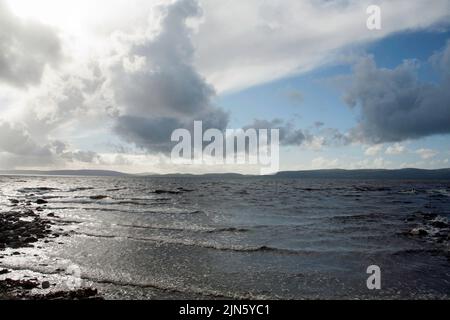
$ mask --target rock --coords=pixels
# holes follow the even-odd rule
[[[54,213],[50,213],[46,215],[49,217],[55,217],[55,214]]]
[[[158,189],[153,192],[156,194],[177,194],[181,193],[179,191],[163,190]]]
[[[11,272],[10,271],[6,269],[0,269],[0,275],[6,274]]]
[[[42,287],[43,289],[47,289],[50,288],[50,284],[49,281],[46,281],[42,282]]]
[[[25,239],[25,242],[29,243],[33,243],[38,241],[38,239],[32,236],[28,237]]]
[[[18,204],[19,202],[19,200],[15,199],[9,199],[9,201],[13,204]]]
[[[437,216],[437,214],[427,213],[422,213],[423,218],[426,220],[432,220],[436,218]]]
[[[41,204],[45,204],[49,202],[43,199],[37,199],[36,202],[36,204],[40,204],[39,205]]]
[[[424,236],[428,235],[428,231],[424,230],[426,229],[419,228],[415,228],[410,231],[410,234],[420,236]]]
[[[27,210],[24,210],[24,214],[26,215],[33,216],[36,214],[32,211],[34,210],[29,209],[25,209]]]
[[[447,228],[448,226],[448,224],[442,221],[436,220],[438,221],[433,221],[432,224],[433,227],[438,228]]]
[[[105,195],[98,195],[94,196],[90,196],[89,198],[93,200],[101,200],[107,198],[107,196]]]

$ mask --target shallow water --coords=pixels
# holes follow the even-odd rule
[[[39,242],[34,248],[23,249],[20,256],[5,255],[0,261],[0,267],[8,267],[24,274],[43,274],[49,277],[65,276],[67,266],[78,266],[83,283],[97,287],[108,298],[128,299],[219,298],[319,299],[388,298],[404,299],[419,298],[448,298],[450,291],[450,266],[448,241],[437,242],[435,238],[409,236],[404,233],[418,227],[429,228],[417,215],[434,213],[445,222],[450,212],[450,181],[386,181],[310,180],[267,178],[224,179],[212,178],[178,178],[44,177],[0,176],[0,211],[14,210],[9,199],[28,200],[45,199],[49,203],[40,206],[42,215],[55,214],[55,229],[68,234],[48,243]],[[366,288],[366,268],[371,265],[379,265],[382,272],[382,290],[371,291]]]

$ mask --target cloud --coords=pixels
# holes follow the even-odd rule
[[[359,124],[352,132],[353,139],[364,142],[377,144],[387,142],[399,142],[410,139],[416,139],[433,135],[450,133],[450,95],[450,77],[444,77],[436,84],[420,82],[417,75],[417,64],[412,61],[407,61],[394,69],[381,69],[377,67],[372,57],[361,58],[361,59],[354,67],[351,83],[345,99],[348,105],[360,111]],[[443,64],[443,58],[435,60]],[[450,43],[444,51],[449,51]]]
[[[16,87],[25,87],[39,83],[46,65],[56,65],[61,58],[61,44],[55,30],[37,21],[20,19],[12,14],[4,0],[0,0],[0,81]]]
[[[431,149],[422,148],[415,151],[415,153],[419,155],[422,159],[427,160],[435,157],[439,152],[436,151]]]
[[[72,162],[93,163],[100,160],[99,156],[95,151],[71,150],[67,144],[59,140],[47,141],[49,140],[40,141],[33,138],[30,134],[26,126],[16,123],[8,122],[4,120],[0,120],[0,159],[1,157],[0,166],[4,168],[29,167],[50,167],[54,165],[61,165],[68,161]]]
[[[193,0],[180,0],[169,4],[156,7],[153,14],[159,22],[144,34],[135,37],[124,35],[120,35],[123,54],[117,56],[109,67],[109,78],[107,82],[114,94],[115,102],[119,112],[114,127],[114,131],[125,140],[151,152],[168,152],[173,144],[170,140],[171,134],[176,128],[191,128],[194,120],[201,120],[204,124],[204,129],[213,128],[224,129],[228,122],[228,113],[213,105],[212,100],[215,95],[215,91],[196,70],[193,64],[193,59],[195,51],[191,39],[194,31],[188,24],[188,19],[199,19],[202,12],[197,2]]]
[[[93,164],[91,163],[101,162],[101,156],[95,152],[93,151],[88,151],[80,150],[72,151],[63,149],[65,150],[61,152],[56,152],[57,155],[62,159],[71,162],[77,162],[86,163]]]
[[[311,162],[311,169],[335,169],[339,167],[340,166],[340,162],[339,159],[329,159],[322,157],[316,157],[318,158],[314,158]]]
[[[352,143],[353,142],[352,138],[348,133],[344,133],[339,130],[335,128],[324,128],[319,131],[319,135],[325,138],[324,141],[324,145],[331,146],[346,146]]]
[[[193,128],[194,120],[201,120],[203,125],[203,132],[211,128],[216,128],[220,130],[224,130],[228,122],[228,114],[218,111],[217,113],[199,114],[193,119],[179,119],[175,117],[163,117],[151,118],[128,116],[122,116],[117,119],[113,130],[126,141],[135,145],[139,148],[143,149],[151,153],[169,153],[176,142],[171,142],[171,137],[173,130],[181,128],[186,129],[193,133]]]
[[[325,124],[324,122],[320,121],[316,121],[315,120],[314,125],[316,128],[320,128],[324,126]]]
[[[450,78],[450,39],[448,42],[447,40],[447,45],[444,50],[441,51],[434,54],[430,59],[430,60],[432,64],[438,72],[439,72],[445,77]]]
[[[380,153],[383,148],[383,145],[379,144],[381,145],[376,145],[369,147],[366,149],[364,154],[368,156],[374,156]]]
[[[302,145],[305,141],[311,141],[313,137],[307,132],[301,129],[297,129],[292,122],[287,122],[281,119],[266,120],[262,119],[255,119],[252,123],[245,126],[242,128],[245,130],[252,128],[257,130],[262,129],[279,129],[279,137],[281,145],[292,146],[298,146]]]
[[[32,139],[26,130],[26,129],[18,125],[12,124],[6,121],[0,120],[0,151],[6,152],[20,156],[26,156],[28,155],[38,157],[48,157],[52,154],[49,148],[41,146]]]
[[[383,157],[375,157],[377,158],[372,158],[354,161],[347,161],[345,167],[345,168],[350,169],[369,169],[367,168],[376,169],[384,169],[389,168],[393,165],[390,161],[386,161]]]
[[[405,152],[406,150],[405,146],[402,145],[398,143],[396,143],[390,146],[386,149],[385,154],[390,155],[399,155]]]
[[[446,0],[435,0],[432,7],[424,1],[396,0],[398,1],[382,0],[375,1],[382,8],[382,29],[374,33],[366,28],[366,10],[368,6],[374,4],[374,0],[345,0],[333,1],[303,0],[263,1],[257,0],[235,1],[211,0],[200,0],[204,10],[204,22],[200,25],[198,34],[192,39],[198,49],[195,62],[200,71],[219,92],[237,90],[292,75],[308,71],[336,60],[338,56],[348,48],[356,45],[378,40],[395,33],[429,28],[441,23],[448,23],[450,15],[450,2]]]

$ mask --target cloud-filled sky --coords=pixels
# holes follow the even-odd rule
[[[419,0],[301,0],[266,1],[256,0],[183,0],[169,1],[135,0],[0,0],[0,169],[110,169],[128,172],[188,172],[235,171],[246,172],[246,168],[178,166],[170,163],[171,133],[176,128],[191,128],[194,120],[202,120],[204,128],[280,128],[281,170],[332,168],[397,168],[408,167],[435,168],[450,167],[450,0],[423,1]],[[382,30],[368,30],[366,8],[372,4],[381,6]]]

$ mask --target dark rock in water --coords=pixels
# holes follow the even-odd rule
[[[55,214],[54,213],[50,213],[46,215],[49,217],[55,217]]]
[[[0,275],[6,274],[11,272],[7,269],[0,269]]]
[[[97,289],[89,288],[84,288],[73,291],[64,291],[52,292],[48,294],[44,295],[36,295],[29,298],[39,300],[76,300],[95,299],[99,300],[102,299],[98,294]]]
[[[163,190],[158,189],[153,192],[156,194],[178,194],[181,192],[179,191]]]
[[[27,237],[25,240],[25,242],[29,243],[33,243],[38,241],[39,240],[34,237],[32,235],[31,237]]]
[[[50,288],[50,284],[49,281],[46,281],[42,282],[42,287],[43,289],[47,289]]]
[[[411,235],[420,236],[424,236],[428,235],[428,231],[424,230],[426,229],[419,228],[415,228],[416,229],[412,229],[410,232]]]
[[[19,288],[29,290],[33,289],[37,287],[38,287],[38,283],[32,280],[15,280],[7,278],[6,280],[0,281],[0,292],[2,291],[11,290],[15,290]]]
[[[422,213],[423,218],[426,220],[431,220],[436,218],[437,216],[437,214],[427,213]]]
[[[18,204],[19,202],[19,200],[15,199],[9,199],[9,201],[13,204]]]
[[[45,204],[49,202],[43,199],[37,199],[36,202],[36,204],[40,204],[39,205],[41,204]]]
[[[433,221],[431,225],[436,228],[447,228],[448,226],[448,224],[442,221]]]
[[[7,248],[13,248],[32,247],[31,243],[37,242],[40,239],[45,238],[53,231],[49,230],[51,221],[42,219],[30,209],[25,209],[20,212],[12,211],[14,212],[5,212],[0,214],[0,250]],[[28,219],[21,219],[26,218]]]
[[[29,209],[25,209],[23,213],[26,215],[30,216],[34,216],[36,214],[32,211],[34,210]]]
[[[105,195],[98,195],[94,196],[90,196],[89,198],[93,200],[101,200],[107,198],[107,196]]]

